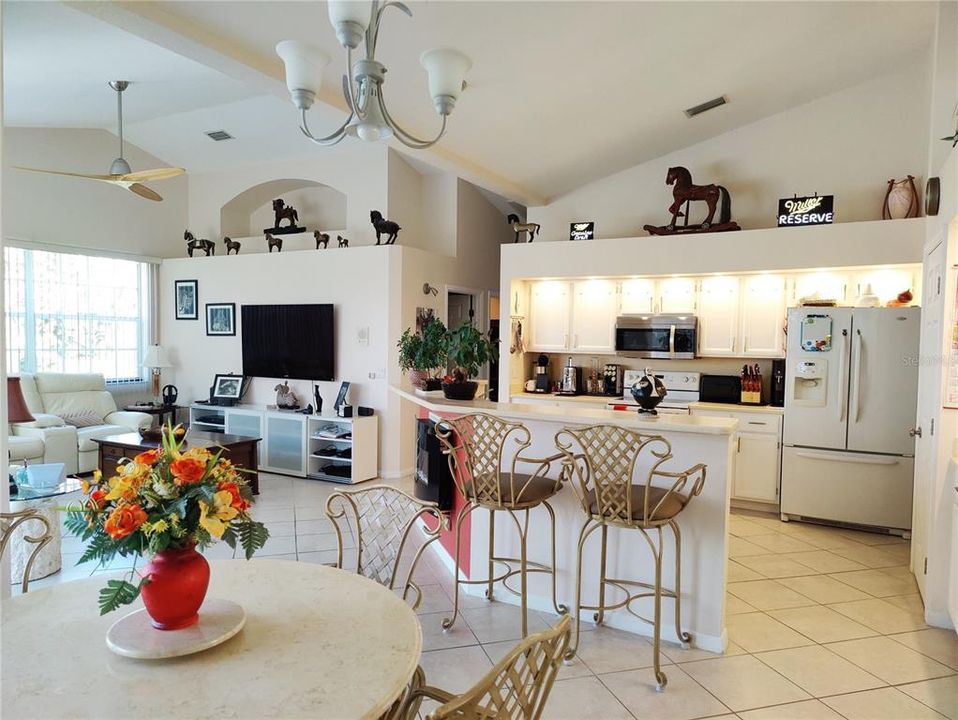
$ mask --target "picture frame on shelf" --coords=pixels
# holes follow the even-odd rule
[[[175,280],[174,285],[175,320],[198,320],[198,280]]]
[[[211,392],[211,399],[230,401],[235,403],[242,397],[244,376],[240,375],[226,374],[216,373]]]
[[[235,303],[208,303],[206,306],[206,336],[236,336],[236,320]]]

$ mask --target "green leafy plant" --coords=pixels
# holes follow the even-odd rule
[[[497,349],[478,329],[466,322],[458,328],[447,333],[446,349],[448,362],[453,366],[452,373],[453,382],[462,383],[477,375],[482,365],[496,357]]]
[[[446,361],[447,330],[444,324],[438,318],[432,318],[425,323],[421,334],[414,332],[411,328],[407,328],[403,333],[397,345],[399,349],[399,364],[402,371],[414,370],[428,373],[444,366]]]

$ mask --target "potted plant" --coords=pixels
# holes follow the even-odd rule
[[[104,481],[99,471],[81,486],[87,499],[67,508],[66,527],[88,544],[79,562],[96,561],[103,565],[118,555],[135,558],[128,578],[109,580],[98,596],[101,615],[133,602],[140,594],[156,629],[175,630],[195,624],[208,587],[210,568],[205,558],[195,550],[221,539],[235,549],[240,544],[248,560],[269,538],[267,527],[251,518],[252,492],[246,480],[221,453],[198,447],[185,449],[183,438],[167,425],[159,447],[141,452],[131,460],[121,464],[114,476]],[[138,573],[135,560],[143,554],[152,558]]]
[[[428,383],[435,372],[446,364],[446,341],[447,331],[441,320],[432,317],[424,325],[420,334],[409,328],[405,330],[398,343],[400,368],[408,373],[409,380],[414,387],[422,387]]]
[[[449,399],[462,400],[474,400],[478,387],[478,383],[469,379],[478,374],[481,366],[495,357],[496,347],[477,329],[467,322],[458,328],[448,332],[446,345],[447,359],[453,368],[451,374],[446,376],[442,386],[445,397]]]

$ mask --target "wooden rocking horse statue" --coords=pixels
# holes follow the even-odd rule
[[[276,234],[291,234],[305,232],[307,228],[297,226],[298,218],[298,212],[291,206],[286,205],[283,199],[279,198],[272,201],[272,208],[274,212],[274,227],[264,229],[264,233]],[[280,227],[280,223],[284,220],[288,220],[288,225]]]
[[[527,242],[532,242],[540,229],[540,224],[531,222],[521,223],[518,214],[511,213],[507,217],[507,223],[511,225],[515,234],[514,244],[518,242],[520,233],[527,232]]]
[[[665,226],[644,225],[644,229],[653,235],[730,231],[742,229],[731,218],[731,205],[730,196],[727,189],[720,185],[694,185],[689,171],[683,167],[670,167],[667,174],[666,185],[673,185],[673,204],[668,208],[672,216],[669,224]],[[689,207],[692,200],[707,202],[708,213],[704,221],[700,224],[689,225]],[[717,207],[720,211],[717,225],[713,223]],[[682,226],[677,228],[677,220],[680,216],[684,218]]]

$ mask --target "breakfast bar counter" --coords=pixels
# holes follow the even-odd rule
[[[725,617],[730,480],[734,464],[734,437],[738,421],[731,418],[670,415],[651,416],[565,404],[559,407],[485,401],[453,401],[437,395],[421,395],[395,387],[391,390],[417,406],[419,416],[440,419],[478,411],[526,425],[531,435],[531,446],[522,453],[538,458],[556,454],[555,435],[564,428],[606,424],[628,427],[647,435],[661,435],[671,445],[672,457],[661,469],[680,472],[700,462],[707,466],[707,476],[701,495],[695,498],[682,513],[682,626],[693,635],[692,645],[712,652],[723,652],[726,646]],[[576,546],[585,515],[573,488],[567,483],[551,502],[556,513],[556,573],[558,601],[571,607],[574,595]],[[643,540],[627,530],[609,527],[608,575],[651,581],[654,563]],[[490,513],[476,511],[469,515],[460,553],[460,571],[466,578],[485,578]],[[549,517],[537,510],[530,519],[529,559],[550,562]],[[598,595],[599,551],[597,542],[588,544],[584,552],[583,604],[592,604]],[[513,555],[519,551],[513,522],[506,512],[496,514],[496,555]],[[550,584],[546,575],[534,574],[529,577],[529,608],[545,611],[552,609]],[[645,635],[651,634],[651,627],[623,610],[605,613],[606,625]],[[674,545],[666,542],[663,566],[665,586],[674,587]],[[678,642],[673,629],[673,603],[663,602],[663,640]],[[444,533],[441,544],[451,558],[455,547],[450,533]],[[634,609],[650,617],[651,601],[638,601]],[[496,591],[496,601],[519,602],[510,592]],[[484,585],[466,586],[468,592],[480,595]],[[555,462],[548,475],[556,478],[561,467]],[[592,613],[583,613],[583,621],[592,622]]]

